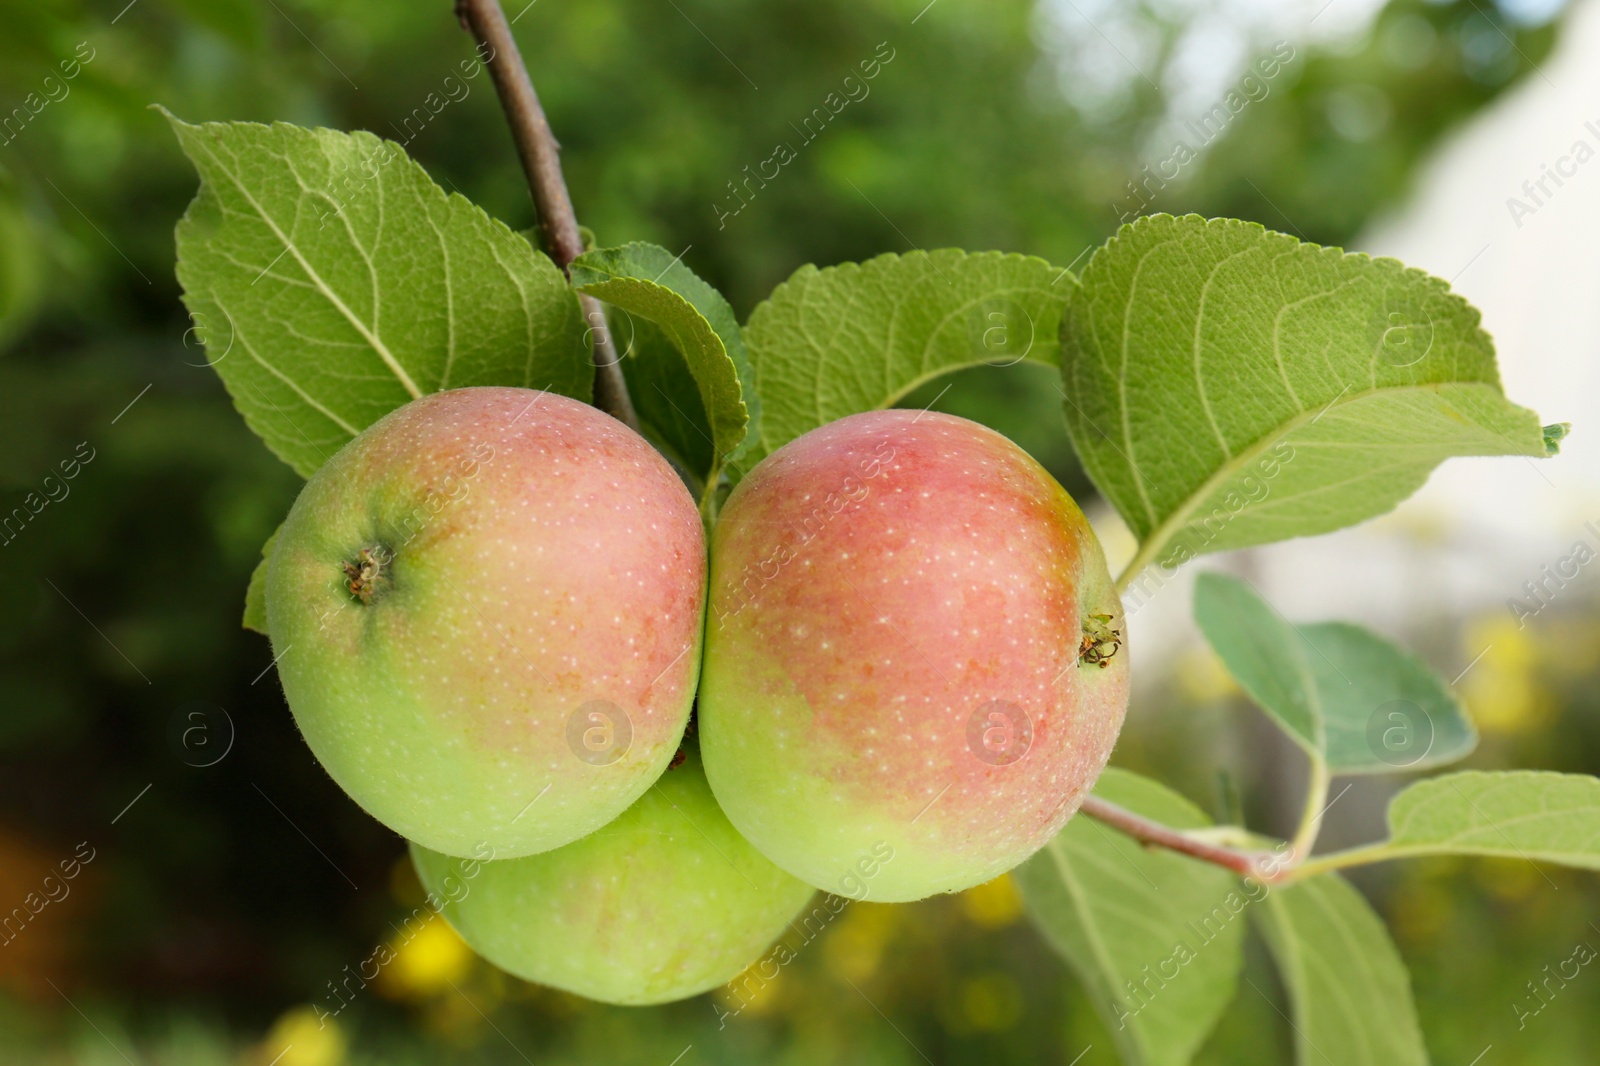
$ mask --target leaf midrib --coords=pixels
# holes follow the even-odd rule
[[[1337,890],[1331,884],[1325,885],[1312,881],[1301,887],[1303,891],[1315,890],[1317,894],[1316,904],[1321,917],[1348,950],[1345,955],[1364,971],[1366,983],[1375,988],[1380,985],[1380,974],[1373,968],[1357,932],[1340,912],[1332,897]],[[1330,990],[1330,999],[1346,1018],[1355,1020],[1358,1024],[1346,1024],[1345,1031],[1354,1034],[1359,1043],[1363,1064],[1375,1062],[1368,1029],[1358,1023],[1364,1016],[1347,992],[1348,982],[1322,980],[1321,985]],[[1314,951],[1301,956],[1307,975],[1313,966],[1325,972],[1338,972],[1329,961],[1324,951]],[[1327,1056],[1317,1047],[1317,1054],[1327,1061]]]
[[[1329,412],[1377,395],[1441,393],[1447,386],[1468,387],[1484,384],[1477,382],[1432,382],[1410,385],[1379,386],[1354,393],[1345,393],[1318,409],[1305,409],[1278,425],[1231,459],[1222,464],[1209,476],[1142,541],[1138,551],[1118,580],[1119,592],[1126,590],[1126,582],[1157,558],[1176,533],[1184,528],[1202,501],[1270,447],[1296,430],[1319,419]],[[1140,482],[1143,476],[1130,458],[1129,466],[1136,482]]]
[[[315,287],[345,318],[367,342],[414,400],[423,394],[388,348],[344,302],[304,257],[294,242],[290,239],[229,166],[223,163],[208,141],[203,141],[205,149],[220,173],[225,174],[241,195],[297,262]]]
[[[1067,859],[1060,853],[1059,837],[1046,847],[1059,874],[1079,921],[1083,934],[1101,974],[1107,977],[1118,972],[1106,946],[1099,936],[1097,924],[1092,918],[1083,888],[1076,878]],[[1128,1028],[1128,1042],[1132,1042],[1143,1063],[1147,1050],[1137,1028]],[[1102,984],[1114,997],[1117,993],[1109,980],[1102,980]]]

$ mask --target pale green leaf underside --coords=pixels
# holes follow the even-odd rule
[[[1478,735],[1459,702],[1441,678],[1413,656],[1362,627],[1338,622],[1296,625],[1283,618],[1245,582],[1216,573],[1202,573],[1197,579],[1193,611],[1202,633],[1247,694],[1299,744],[1337,774],[1411,771],[1446,764],[1470,754]]]
[[[1092,258],[1064,314],[1062,364],[1069,432],[1089,474],[1141,540],[1140,562],[1182,560],[1199,554],[1330,531],[1385,512],[1416,489],[1441,460],[1456,455],[1547,455],[1544,435],[1535,414],[1506,401],[1500,388],[1491,341],[1479,326],[1479,314],[1440,280],[1398,263],[1311,245],[1247,222],[1155,215],[1130,224]]]
[[[1013,872],[1032,916],[1078,976],[1126,1062],[1132,1066],[1181,1066],[1188,1063],[1233,997],[1240,968],[1244,910],[1255,904],[1229,872],[1169,852],[1145,847],[1083,815],[1074,817],[1048,846]],[[1114,768],[1104,771],[1094,794],[1178,829],[1209,825],[1203,813],[1179,795],[1150,780]]]
[[[261,559],[253,571],[246,591],[244,611],[241,624],[243,628],[255,631],[263,635],[269,635],[266,612],[265,597],[267,568],[279,530],[275,530],[261,548]]]
[[[806,432],[846,415],[887,407],[929,379],[967,366],[1033,361],[1055,366],[1059,358],[1059,326],[1062,307],[1075,282],[1069,273],[1038,258],[994,252],[974,253],[948,249],[879,256],[866,262],[824,268],[802,267],[751,313],[745,332],[763,405],[762,426],[742,468]]]
[[[446,195],[402,149],[369,133],[242,123],[187,124],[169,117],[182,147],[201,175],[201,189],[177,229],[178,277],[208,356],[248,423],[282,459],[307,476],[360,430],[421,393],[472,385],[525,386],[588,399],[593,369],[578,304],[558,269],[523,239],[458,195]]]
[[[1274,889],[1255,915],[1289,994],[1298,1066],[1424,1066],[1429,1060],[1416,1015],[1408,973],[1382,921],[1356,889],[1332,873]]]
[[[574,287],[655,324],[667,336],[694,381],[709,428],[714,455],[712,469],[695,471],[698,475],[714,477],[722,462],[737,456],[747,435],[747,426],[759,419],[751,370],[736,317],[724,298],[662,247],[635,242],[626,246],[591,251],[576,259],[570,269]],[[645,348],[627,354],[639,359],[659,359],[660,353]],[[618,323],[611,324],[621,346],[629,341]],[[691,412],[679,412],[679,417],[690,418]]]
[[[1445,853],[1482,855],[1547,862],[1588,869],[1600,869],[1600,777],[1540,771],[1481,772],[1470,771],[1434,777],[1411,785],[1392,801],[1388,814],[1391,836],[1381,849],[1396,856]]]
[[[1233,677],[1257,705],[1306,751],[1320,755],[1324,746],[1323,716],[1317,702],[1319,695],[1302,640],[1295,629],[1242,581],[1211,572],[1198,574],[1194,591],[1193,611],[1199,629]]]

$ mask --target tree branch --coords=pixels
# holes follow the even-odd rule
[[[498,0],[456,0],[455,12],[463,27],[473,34],[488,67],[509,124],[532,195],[546,249],[563,272],[585,249],[559,159],[559,144],[554,137],[508,23]],[[638,432],[640,428],[601,303],[589,295],[578,295],[592,339],[595,368],[594,397],[596,405]]]
[[[1091,794],[1084,799],[1080,808],[1081,812],[1118,830],[1147,846],[1163,847],[1229,869],[1241,876],[1252,877],[1268,883],[1281,879],[1287,868],[1281,857],[1270,852],[1242,850],[1210,843],[1148,819],[1129,810]]]

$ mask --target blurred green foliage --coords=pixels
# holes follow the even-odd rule
[[[674,1062],[737,1062],[1111,1062],[1092,1013],[1000,886],[905,908],[857,907],[775,984],[770,998],[720,1031],[711,1001],[621,1012],[510,982],[438,939],[433,953],[359,997],[326,1029],[305,1015],[415,901],[401,843],[358,811],[315,765],[281,703],[265,641],[237,627],[243,590],[260,548],[298,487],[232,411],[177,300],[171,230],[197,184],[152,102],[191,120],[246,119],[369,129],[401,141],[436,177],[519,229],[533,216],[488,79],[446,83],[472,51],[446,3],[304,0],[144,0],[40,5],[3,0],[0,24],[0,513],[27,511],[0,551],[0,907],[10,908],[82,840],[97,850],[72,892],[0,950],[0,1058],[57,1062],[268,1062],[289,1042],[282,1066],[369,1062]],[[1166,149],[1175,44],[1199,16],[1158,0],[1122,6],[1115,31],[1153,42],[1141,73],[1093,104],[1068,98],[1054,35],[1105,49],[1096,26],[1023,0],[912,0],[530,4],[508,8],[559,138],[580,218],[606,243],[657,241],[725,291],[741,315],[795,268],[923,247],[1004,248],[1071,264],[1114,229],[1127,184]],[[1238,215],[1334,244],[1406,193],[1414,163],[1442,133],[1528,72],[1551,48],[1557,28],[1515,24],[1484,1],[1394,0],[1366,39],[1326,46],[1294,41],[1298,57],[1153,207]],[[1465,1062],[1515,1018],[1507,1006],[1544,963],[1565,956],[1596,896],[1587,881],[1529,908],[1527,876],[1478,865],[1374,876],[1417,974],[1423,1020],[1440,1056]],[[1088,490],[1069,453],[1050,374],[1024,366],[964,373],[908,398],[991,423],[1017,438],[1078,493]],[[1236,726],[1225,695],[1161,718],[1162,733],[1130,735],[1125,755],[1206,797],[1216,763],[1254,781],[1218,738]],[[1545,693],[1540,731],[1508,729],[1478,759],[1577,769],[1596,766],[1592,669]],[[1277,1063],[1286,1052],[1270,969],[1257,958],[1205,1061]],[[1577,1061],[1594,1019],[1559,1003],[1516,1043],[1523,1062]],[[783,141],[797,154],[735,214],[737,184]],[[832,92],[851,99],[813,138],[800,129]],[[209,716],[203,756],[187,733],[195,700],[226,710]],[[66,481],[60,465],[85,445],[95,456]],[[862,61],[893,53],[868,80]]]

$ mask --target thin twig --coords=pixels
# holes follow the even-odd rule
[[[1082,813],[1105,823],[1148,846],[1158,846],[1227,868],[1242,876],[1254,877],[1266,881],[1276,881],[1281,876],[1275,856],[1271,852],[1246,851],[1209,843],[1148,819],[1109,801],[1090,795],[1084,799],[1080,809]]]
[[[559,145],[551,130],[499,0],[456,0],[455,12],[463,27],[473,34],[488,67],[509,124],[532,195],[546,249],[563,272],[585,249],[559,159]],[[592,297],[580,294],[579,300],[593,340],[595,405],[638,431],[639,425],[601,303]]]

